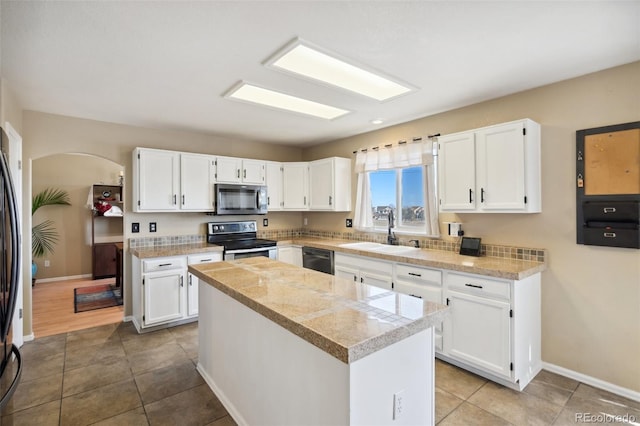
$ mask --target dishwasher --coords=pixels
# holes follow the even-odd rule
[[[334,252],[331,250],[321,249],[309,247],[302,247],[303,266],[304,268],[311,269],[333,275],[334,273]]]

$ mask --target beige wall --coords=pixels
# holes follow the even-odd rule
[[[635,63],[417,120],[400,125],[310,148],[304,151],[304,159],[308,160],[330,156],[351,156],[354,150],[418,136],[438,133],[445,134],[523,118],[531,118],[542,125],[542,184],[543,212],[539,214],[441,214],[441,222],[460,220],[467,235],[482,237],[483,242],[549,249],[549,269],[543,273],[542,328],[543,361],[640,392],[640,250],[576,245],[575,172],[575,131],[579,130],[640,120],[640,62]],[[309,214],[309,228],[345,231],[343,215]]]
[[[10,122],[13,128],[20,134],[22,134],[22,109],[11,88],[7,81],[3,78],[0,78],[0,126],[5,127],[5,122]]]
[[[88,195],[93,184],[99,183],[110,184],[117,184],[118,174],[122,167],[114,162],[90,155],[66,154],[57,154],[32,161],[32,189],[33,195],[47,188],[61,189],[68,192],[71,206],[44,206],[33,215],[33,223],[40,223],[48,219],[53,221],[60,236],[52,254],[35,260],[38,267],[37,278],[41,279],[91,274],[92,270],[92,211],[86,207]],[[45,259],[50,261],[50,267],[43,266]]]

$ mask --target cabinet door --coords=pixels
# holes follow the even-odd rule
[[[105,243],[103,244],[95,244],[93,247],[93,278],[96,279],[116,276],[117,270],[117,264],[116,260],[117,256],[117,249],[115,245],[111,243]]]
[[[335,264],[334,269],[334,275],[337,277],[347,279],[355,282],[359,282],[359,273],[358,269],[342,265]]]
[[[188,154],[181,154],[181,191],[180,206],[181,210],[206,211],[213,210],[213,189],[210,180],[210,171],[211,157],[202,155]]]
[[[334,188],[335,182],[334,163],[332,158],[326,159],[309,162],[309,186],[310,210],[335,210],[335,197]]]
[[[446,296],[450,310],[450,315],[444,324],[444,351],[447,355],[473,365],[497,375],[509,378],[511,374],[511,360],[510,303],[452,291],[447,291]]]
[[[241,173],[242,161],[240,158],[228,157],[216,157],[216,171],[215,176],[216,182],[227,183],[237,183],[241,182]]]
[[[159,324],[183,318],[183,301],[185,274],[184,270],[178,270],[166,271],[158,273],[146,274],[143,279],[144,293],[144,325],[150,325]]]
[[[261,185],[265,185],[265,162],[258,160],[253,160],[243,159],[242,162],[242,174],[241,178],[243,183]]]
[[[474,210],[476,206],[475,179],[475,156],[474,133],[468,132],[445,136],[439,138],[439,157],[440,205],[440,211],[459,211]]]
[[[268,211],[273,211],[282,210],[283,175],[282,164],[275,162],[266,162],[266,180],[268,198],[267,199]]]
[[[525,209],[525,137],[523,133],[523,123],[510,123],[500,126],[495,126],[485,129],[480,129],[476,134],[476,164],[478,200],[479,209],[486,210]]]
[[[283,163],[283,208],[286,210],[308,210],[308,163]]]
[[[287,247],[279,247],[277,251],[278,259],[280,261],[302,267],[302,248],[299,246],[291,246]]]
[[[134,200],[134,211],[173,211],[179,209],[178,199],[180,172],[179,153],[169,151],[142,149],[138,151],[138,158],[134,160],[138,162],[137,172],[138,186],[138,201]]]

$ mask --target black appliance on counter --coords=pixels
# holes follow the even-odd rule
[[[251,220],[249,221],[225,222],[211,222],[207,223],[207,243],[212,244],[219,245],[224,247],[224,260],[231,260],[252,257],[257,257],[261,256],[276,259],[277,255],[276,241],[257,238],[257,228],[256,221]]]
[[[630,248],[640,248],[640,122],[628,123],[576,131],[576,210],[577,244]]]
[[[8,144],[8,138],[5,132],[0,127],[0,241],[0,338],[2,345],[2,359],[0,363],[0,379],[2,395],[0,402],[0,410],[6,406],[16,389],[20,379],[22,370],[22,360],[19,350],[13,343],[8,341],[18,293],[19,277],[21,265],[18,207],[15,193],[5,152]]]

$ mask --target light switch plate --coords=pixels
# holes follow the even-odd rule
[[[346,219],[346,227],[348,228],[352,228],[353,224],[351,219],[347,218],[349,219]]]
[[[133,222],[131,226],[131,232],[134,233],[139,233],[140,231],[140,224],[136,222]]]
[[[149,232],[156,232],[157,230],[157,223],[155,222],[150,222],[149,225]]]

